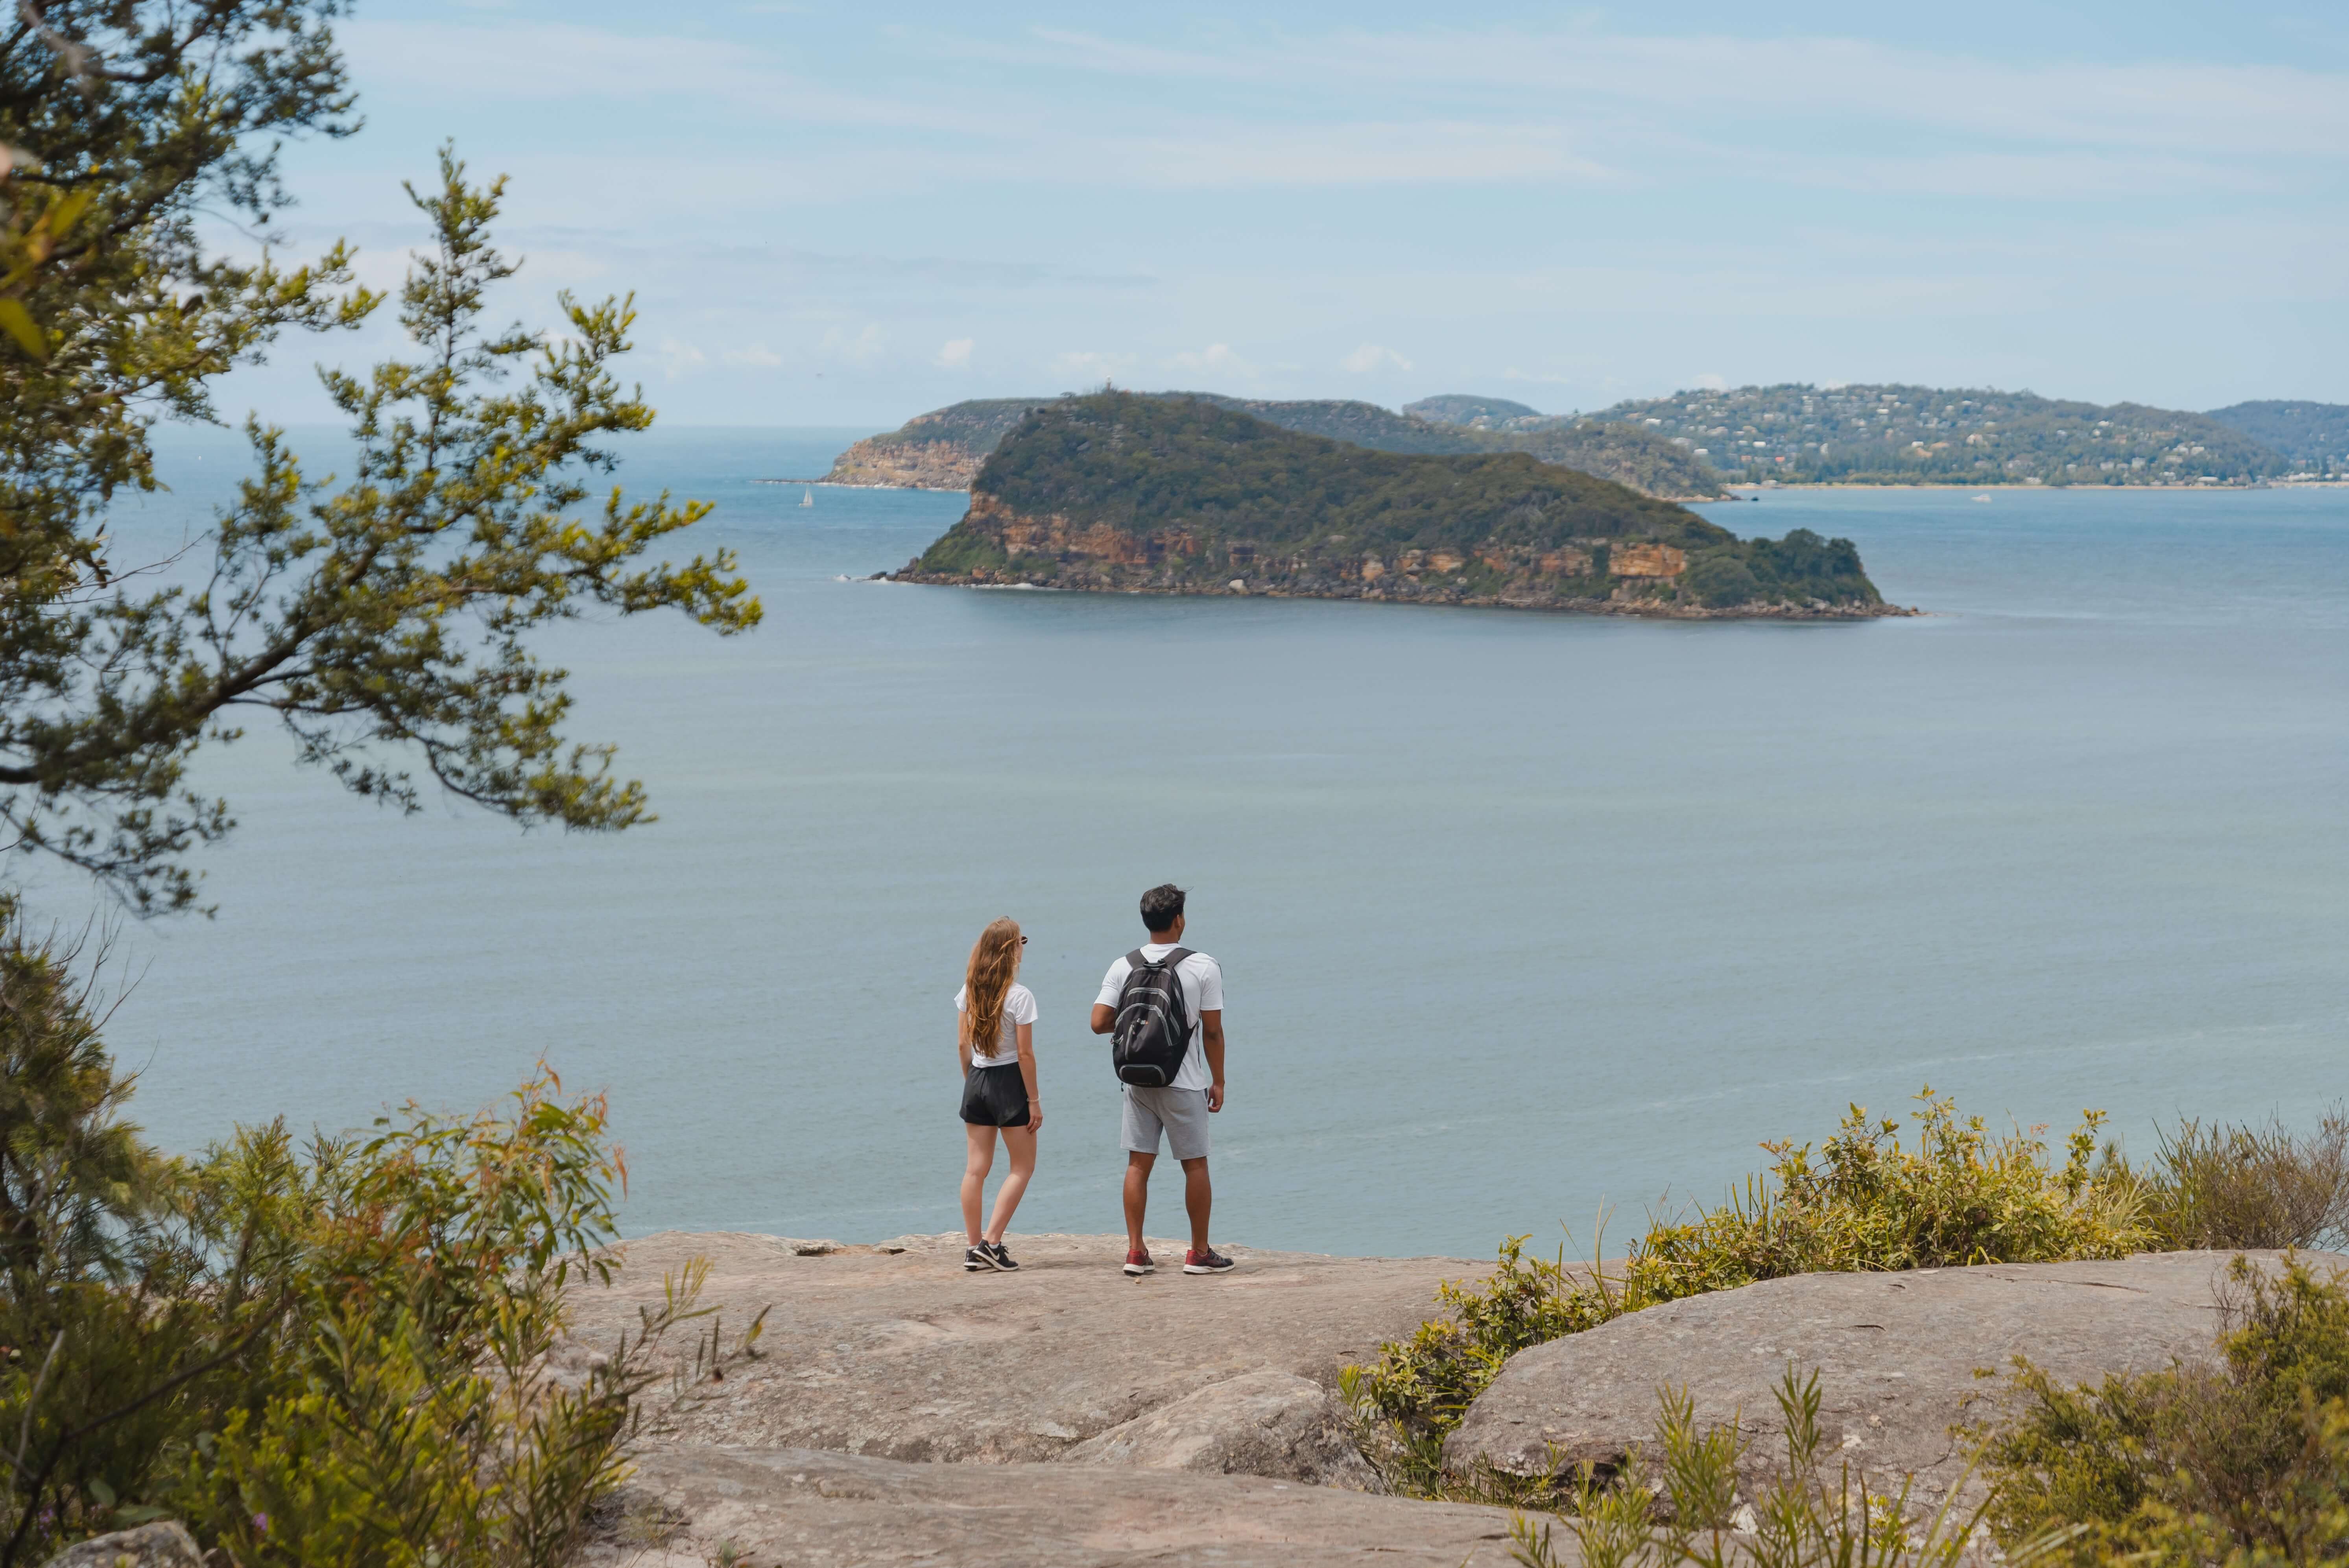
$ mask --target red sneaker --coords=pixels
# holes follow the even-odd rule
[[[1196,1250],[1187,1250],[1183,1271],[1187,1274],[1209,1274],[1228,1272],[1236,1266],[1234,1260],[1214,1251],[1211,1247],[1204,1253]]]
[[[1155,1265],[1147,1250],[1129,1250],[1123,1272],[1127,1274],[1137,1277],[1154,1273]]]

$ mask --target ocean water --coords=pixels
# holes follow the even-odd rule
[[[1040,1171],[1013,1231],[1118,1229],[1117,1088],[1084,1018],[1105,964],[1140,939],[1134,897],[1170,877],[1194,889],[1189,940],[1226,965],[1231,1101],[1216,1123],[1217,1237],[1236,1243],[1352,1253],[1485,1254],[1509,1233],[1584,1248],[1610,1207],[1615,1236],[1755,1170],[1762,1139],[1826,1135],[1849,1101],[1892,1112],[1928,1083],[1994,1120],[2064,1130],[2092,1106],[2135,1148],[2178,1114],[2309,1119],[2349,1083],[2349,492],[1784,491],[1706,511],[1742,533],[1806,526],[1854,538],[1886,593],[1933,615],[1857,624],[1674,624],[1347,603],[967,592],[841,581],[903,563],[960,513],[960,496],[786,488],[754,480],[816,472],[858,431],[681,431],[647,437],[622,478],[718,502],[703,535],[738,550],[768,609],[763,627],[729,642],[667,622],[586,624],[555,640],[579,691],[578,733],[617,741],[662,820],[616,838],[530,833],[446,801],[402,820],[292,768],[265,735],[203,760],[244,825],[204,861],[220,913],[120,930],[113,1046],[144,1072],[136,1114],[165,1145],[193,1150],[241,1120],[350,1127],[406,1099],[460,1109],[497,1097],[543,1056],[573,1087],[607,1089],[633,1176],[626,1223],[863,1239],[957,1227],[952,994],[971,937],[1000,913],[1026,925],[1047,1118]],[[117,520],[125,557],[198,532],[240,462],[228,438],[178,434],[166,446],[173,490]],[[97,907],[81,883],[39,876],[36,906],[69,922]],[[1161,1176],[1154,1228],[1179,1231],[1179,1189]]]

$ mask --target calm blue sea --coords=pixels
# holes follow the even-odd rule
[[[1805,526],[1856,539],[1881,588],[1932,617],[1849,625],[1682,624],[1376,605],[965,592],[842,581],[906,562],[960,513],[960,496],[778,488],[754,480],[818,472],[855,430],[681,430],[647,437],[622,477],[717,502],[704,535],[738,550],[768,609],[763,628],[730,643],[667,623],[595,623],[563,634],[583,737],[616,740],[662,820],[616,839],[529,833],[447,802],[401,820],[293,769],[265,736],[204,760],[245,825],[206,861],[220,915],[126,929],[112,1044],[146,1072],[136,1111],[166,1145],[194,1150],[241,1119],[350,1126],[408,1097],[454,1109],[493,1098],[545,1056],[574,1087],[607,1088],[634,1176],[626,1223],[865,1239],[954,1228],[960,1158],[950,998],[977,929],[1007,912],[1027,926],[1048,1119],[1041,1167],[1015,1232],[1118,1228],[1115,1084],[1082,1020],[1105,963],[1139,939],[1134,896],[1170,877],[1194,889],[1191,937],[1226,969],[1232,1101],[1217,1125],[1218,1238],[1340,1253],[1483,1254],[1511,1232],[1584,1243],[1608,1204],[1619,1242],[1649,1209],[1711,1197],[1759,1162],[1759,1140],[1826,1134],[1848,1101],[1889,1111],[1929,1083],[1996,1121],[2067,1125],[2097,1106],[2135,1147],[2177,1115],[2310,1119],[2349,1078],[2349,493],[1783,492],[1706,511],[1741,533]],[[176,489],[117,521],[126,555],[198,531],[240,460],[229,438],[176,434],[166,453]],[[93,908],[86,888],[47,877],[40,907],[73,920]],[[1161,1180],[1159,1227],[1176,1227],[1176,1189]]]

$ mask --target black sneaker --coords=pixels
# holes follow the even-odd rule
[[[1236,1267],[1234,1260],[1215,1251],[1211,1247],[1204,1253],[1195,1250],[1186,1250],[1184,1272],[1187,1274],[1209,1274],[1227,1272]]]
[[[966,1250],[964,1266],[968,1273],[997,1269],[1005,1266],[997,1262],[995,1253],[988,1244],[983,1242]]]
[[[999,1271],[1009,1272],[1017,1271],[1020,1265],[1009,1255],[1002,1243],[983,1243],[988,1252],[993,1266]]]

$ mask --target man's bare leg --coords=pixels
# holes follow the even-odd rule
[[[1143,1236],[1148,1181],[1154,1163],[1155,1154],[1128,1150],[1129,1158],[1123,1183],[1123,1207],[1131,1253],[1146,1251]]]
[[[1212,1196],[1207,1157],[1182,1160],[1185,1177],[1185,1207],[1190,1220],[1192,1234],[1191,1246],[1193,1252],[1203,1255],[1209,1251],[1209,1225]]]

